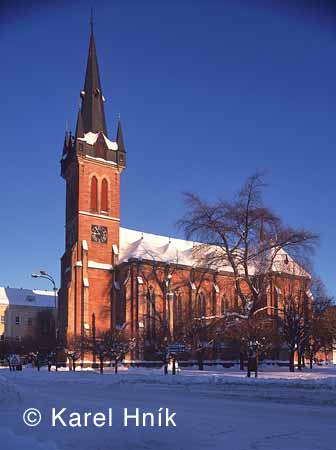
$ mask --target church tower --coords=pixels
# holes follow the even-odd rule
[[[61,260],[61,285],[59,295],[59,329],[60,337],[66,339],[73,336],[77,337],[110,329],[115,325],[115,315],[116,303],[113,298],[114,269],[118,261],[120,217],[120,176],[126,165],[126,155],[120,118],[118,122],[116,141],[109,140],[106,124],[104,108],[104,99],[100,78],[93,29],[93,25],[91,20],[91,32],[84,87],[80,93],[81,105],[78,115],[75,135],[66,132],[61,163],[61,174],[66,183],[65,242],[65,252]]]

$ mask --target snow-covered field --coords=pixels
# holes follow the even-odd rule
[[[257,380],[245,378],[244,374],[234,369],[212,371],[183,370],[181,374],[164,376],[161,370],[149,369],[137,369],[123,370],[116,376],[111,370],[102,375],[94,371],[79,371],[75,373],[63,371],[49,373],[43,369],[40,373],[32,369],[25,369],[21,372],[11,372],[7,369],[0,369],[0,448],[6,450],[60,450],[75,449],[86,450],[171,449],[196,450],[200,449],[255,450],[334,450],[336,438],[336,368],[316,368],[299,373],[291,374],[284,369],[265,369]],[[126,428],[123,422],[124,407],[132,415],[138,407],[140,412],[156,412],[161,408],[169,408],[170,413],[175,412],[176,427],[136,427],[133,419]],[[52,408],[56,408],[56,414],[63,408],[68,408],[61,416],[68,425],[70,412],[79,412],[84,426],[83,412],[101,412],[108,415],[108,409],[113,408],[113,426],[95,427],[88,415],[88,427],[62,427],[59,420],[52,428]],[[41,424],[35,427],[28,427],[23,423],[22,414],[28,408],[38,408],[42,415]]]

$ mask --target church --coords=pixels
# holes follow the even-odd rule
[[[133,154],[126,152],[121,121],[118,120],[116,137],[108,135],[104,109],[104,98],[98,63],[92,23],[84,86],[80,93],[81,103],[74,136],[66,132],[61,163],[61,174],[66,184],[65,235],[65,251],[61,259],[61,285],[59,293],[59,333],[63,339],[96,335],[110,329],[123,329],[143,343],[142,347],[133,357],[138,360],[146,359],[146,349],[156,337],[166,334],[165,338],[170,342],[175,342],[179,327],[193,317],[215,317],[238,307],[238,299],[231,267],[224,265],[214,270],[197,266],[193,251],[196,244],[190,241],[171,238],[123,228],[120,217],[120,193],[123,171],[127,169],[127,158]],[[278,270],[274,284],[268,291],[266,302],[270,307],[278,305],[284,273]]]

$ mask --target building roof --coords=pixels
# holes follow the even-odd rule
[[[0,287],[0,305],[7,305],[24,306],[35,307],[50,308],[54,308],[55,302],[54,292],[45,290],[37,290],[25,289],[6,287]]]
[[[212,262],[206,268],[226,272],[233,272],[232,266],[228,263],[225,263],[223,252],[219,247],[207,245],[197,242],[158,235],[128,229],[120,227],[120,251],[119,262],[125,262],[132,258],[170,263],[192,267],[205,268],[205,263],[208,253]],[[308,273],[287,254],[284,250],[280,250],[277,255],[273,263],[273,272],[280,272],[303,277],[311,277]],[[251,264],[251,273],[255,270]]]

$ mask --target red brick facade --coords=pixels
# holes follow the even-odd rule
[[[85,85],[85,90],[80,93],[83,101],[78,117],[75,137],[66,136],[61,164],[61,172],[66,184],[65,251],[61,261],[61,286],[59,294],[59,332],[63,338],[88,335],[108,330],[116,326],[123,326],[134,336],[142,338],[144,342],[151,339],[163,324],[168,324],[170,339],[174,342],[176,330],[192,317],[220,316],[226,311],[238,311],[239,305],[232,273],[196,270],[190,265],[155,262],[131,255],[119,261],[119,252],[124,243],[120,241],[120,176],[126,165],[126,156],[120,121],[118,127],[116,142],[112,142],[107,138],[103,102],[93,35],[91,37]],[[272,277],[268,293],[261,306],[277,307],[284,292],[289,278],[280,274]],[[143,358],[141,348],[135,357]]]

